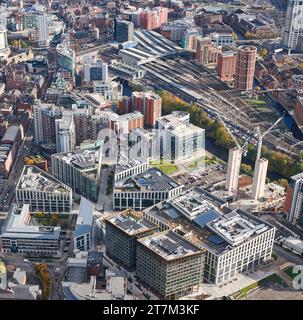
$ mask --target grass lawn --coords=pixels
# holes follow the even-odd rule
[[[163,172],[165,174],[169,175],[174,173],[178,171],[179,169],[177,165],[173,164],[172,164],[168,161],[161,159],[160,162],[156,161],[150,161],[149,165],[157,168]]]
[[[247,296],[248,293],[252,290],[258,287],[261,287],[272,284],[279,284],[283,286],[287,286],[287,285],[284,280],[280,278],[277,274],[273,274],[269,276],[246,287],[241,290],[241,293],[238,299],[241,299]]]
[[[253,105],[257,105],[255,106],[259,105],[263,105],[267,104],[267,101],[263,99],[246,99],[248,100],[245,100],[248,104]]]
[[[295,278],[297,274],[294,274],[293,271],[293,266],[290,266],[288,267],[284,269],[283,268],[283,272],[287,274],[290,278],[294,279]]]
[[[207,157],[203,158],[201,158],[196,160],[191,163],[190,162],[189,168],[194,169],[198,167],[198,166],[202,166],[202,165],[206,166],[217,163],[218,162],[214,159]]]

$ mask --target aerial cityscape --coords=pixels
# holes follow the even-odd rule
[[[175,300],[200,302],[204,300],[303,300],[303,0],[12,0],[0,1],[0,300],[107,300],[148,301]]]

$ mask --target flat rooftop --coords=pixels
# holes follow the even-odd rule
[[[126,211],[113,216],[108,218],[107,220],[121,230],[130,236],[135,236],[141,233],[158,228],[158,226],[142,216],[142,214],[140,214],[131,210],[126,210]]]
[[[218,210],[227,204],[224,201],[214,196],[200,188],[197,187],[186,191],[176,198],[168,201],[171,206],[183,214],[189,219],[191,220],[204,213],[213,211],[214,212]]]
[[[63,153],[59,153],[52,155],[54,158],[58,158],[63,161],[72,166],[76,167],[81,170],[85,170],[97,167],[99,163],[99,154],[100,148],[102,148],[103,143],[102,141],[98,141],[91,146],[85,147],[68,152]]]
[[[71,188],[63,184],[58,180],[41,169],[35,166],[30,165],[26,165],[23,170],[21,176],[15,190],[28,190],[44,192],[63,193],[71,193]]]
[[[10,238],[23,238],[37,240],[59,240],[60,232],[61,228],[59,227],[36,225],[32,224],[29,213],[29,206],[30,205],[26,204],[21,207],[21,206],[14,205],[9,215],[9,219],[6,226],[2,232],[1,237]]]
[[[201,248],[194,245],[194,244],[187,240],[177,233],[171,230],[160,233],[139,239],[138,241],[157,254],[166,260],[170,261],[175,259],[182,258],[201,252]]]
[[[126,191],[130,192],[135,191],[169,191],[176,188],[180,186],[180,185],[168,176],[158,169],[153,167],[144,172],[120,182],[120,181],[115,183],[115,191]]]
[[[239,210],[235,210],[215,220],[208,223],[207,226],[228,243],[233,246],[241,244],[247,240],[252,238],[254,235],[258,235],[271,228],[263,222],[251,219]]]
[[[151,218],[162,225],[166,226],[166,229],[170,229],[174,230],[193,243],[197,246],[208,250],[218,255],[222,254],[266,231],[273,227],[273,226],[250,214],[238,209],[233,211],[226,206],[217,205],[215,196],[212,203],[217,209],[211,209],[196,215],[192,220],[188,215],[184,214],[184,207],[173,206],[171,200],[161,202],[152,207],[148,208],[143,211],[143,215],[149,219]],[[172,200],[175,201],[184,196],[182,195]]]
[[[90,232],[93,220],[93,216],[94,204],[90,201],[83,197],[81,197],[80,207],[79,208],[79,212],[76,224],[75,233],[76,237],[82,234]]]
[[[127,155],[120,150],[118,157],[117,162],[115,169],[115,174],[118,174],[122,172],[142,164],[147,164],[148,166],[148,161],[145,157],[141,157],[131,152],[133,154]]]

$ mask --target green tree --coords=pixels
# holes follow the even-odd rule
[[[261,49],[260,47],[259,54],[260,56],[264,58],[268,53],[268,50],[267,49],[262,47]]]
[[[19,41],[17,40],[12,40],[11,42],[11,46],[15,48],[18,48],[19,46]]]
[[[241,164],[241,171],[246,174],[248,175],[252,175],[253,174],[253,170],[251,165],[247,164]]]

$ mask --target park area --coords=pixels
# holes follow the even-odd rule
[[[176,173],[179,169],[177,165],[173,164],[170,162],[166,160],[160,159],[160,161],[154,160],[156,161],[150,161],[149,165],[153,167],[155,167],[162,171],[165,174],[170,175]]]

